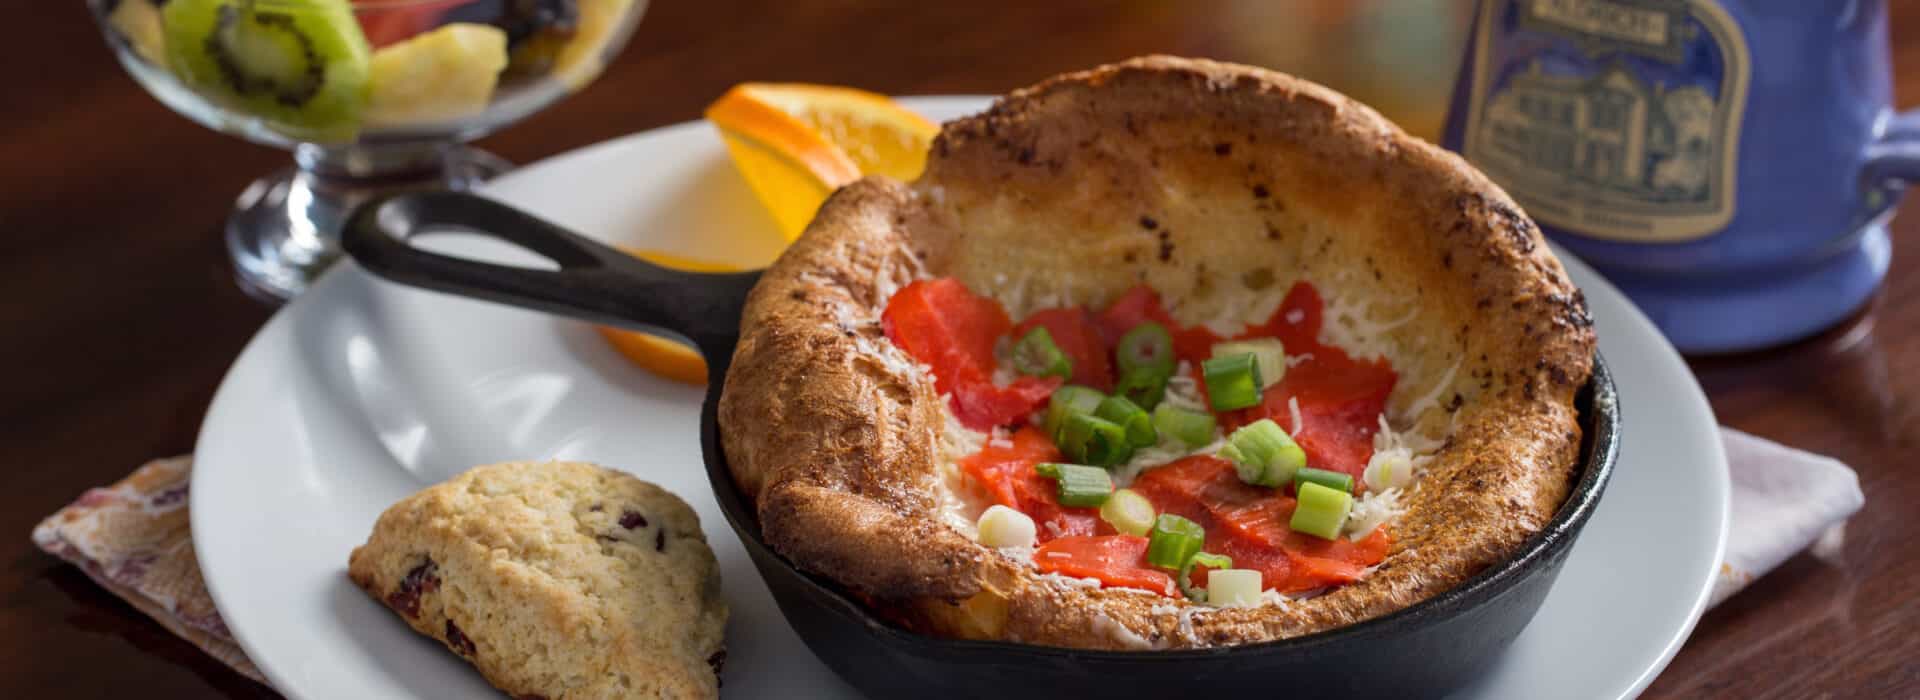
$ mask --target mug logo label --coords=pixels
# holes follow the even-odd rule
[[[1536,220],[1571,233],[1630,242],[1680,242],[1708,236],[1724,228],[1733,216],[1738,145],[1751,63],[1743,34],[1730,16],[1712,0],[1485,0],[1479,9],[1469,110],[1461,152],[1515,197]]]

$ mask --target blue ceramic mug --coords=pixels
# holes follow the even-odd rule
[[[1445,142],[1499,182],[1555,240],[1603,272],[1641,306],[1683,352],[1726,352],[1758,348],[1806,337],[1845,318],[1869,299],[1886,273],[1891,247],[1885,224],[1906,180],[1920,177],[1920,113],[1893,114],[1885,0],[1481,0],[1446,126]]]

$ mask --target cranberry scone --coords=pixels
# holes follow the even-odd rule
[[[357,585],[401,616],[415,630],[437,640],[475,666],[495,686],[513,696],[566,700],[585,698],[716,698],[728,610],[721,596],[717,564],[691,507],[668,491],[624,473],[579,462],[516,462],[482,466],[395,503],[379,518],[367,543],[351,553],[348,575]]]

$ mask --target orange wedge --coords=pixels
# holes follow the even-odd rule
[[[595,329],[627,360],[659,376],[693,385],[703,385],[707,379],[707,367],[701,355],[690,347],[672,339],[636,331],[599,326]],[[693,259],[656,251],[627,249],[628,252],[640,258],[663,266],[698,272],[723,272],[738,271],[739,267],[713,262]]]
[[[934,123],[879,94],[844,87],[791,83],[744,83],[736,86],[708,107],[705,115],[720,131],[735,165],[770,212],[789,241],[798,237],[830,192],[867,174],[881,174],[905,181],[916,178],[924,166],[928,149],[939,128]]]
[[[796,239],[831,192],[867,174],[881,174],[905,181],[918,177],[938,126],[881,95],[850,88],[809,84],[745,83],[736,86],[708,107],[706,115],[720,131],[734,163],[764,205],[768,207],[788,241]],[[597,329],[627,360],[657,375],[690,384],[704,384],[707,374],[706,363],[696,351],[674,340],[636,331],[603,327]],[[631,254],[659,265],[700,272],[738,271],[740,266],[686,258],[661,252],[629,249]]]

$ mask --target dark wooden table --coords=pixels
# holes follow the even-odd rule
[[[0,697],[273,697],[272,692],[225,669],[30,544],[32,524],[91,486],[110,483],[147,458],[190,452],[203,411],[231,359],[271,312],[233,286],[218,231],[231,198],[253,177],[286,163],[286,155],[199,128],[151,100],[112,60],[93,25],[75,2],[51,9],[3,43],[15,86],[0,119],[0,228],[6,243],[0,262],[0,367],[6,367],[0,398]],[[1164,52],[1263,63],[1326,79],[1429,133],[1438,114],[1432,64],[1450,77],[1459,11],[1439,10],[1442,21],[1361,17],[1353,39],[1299,28],[1339,20],[1340,2],[1030,2],[900,3],[811,0],[807,3],[657,0],[625,54],[593,88],[483,143],[520,163],[642,129],[692,119],[731,83],[748,80],[793,80],[848,84],[891,93],[992,93],[1060,72],[1143,53]],[[1695,361],[1723,423],[1834,456],[1856,467],[1869,499],[1836,559],[1798,557],[1708,615],[1648,695],[1751,697],[1912,697],[1920,694],[1920,509],[1920,418],[1913,399],[1920,386],[1920,284],[1910,246],[1920,245],[1920,220],[1895,219],[1896,255],[1887,287],[1871,308],[1848,326],[1796,346],[1751,355]],[[1920,3],[1892,3],[1899,104],[1920,101]],[[1430,53],[1379,66],[1332,51],[1396,32],[1432,41]]]

